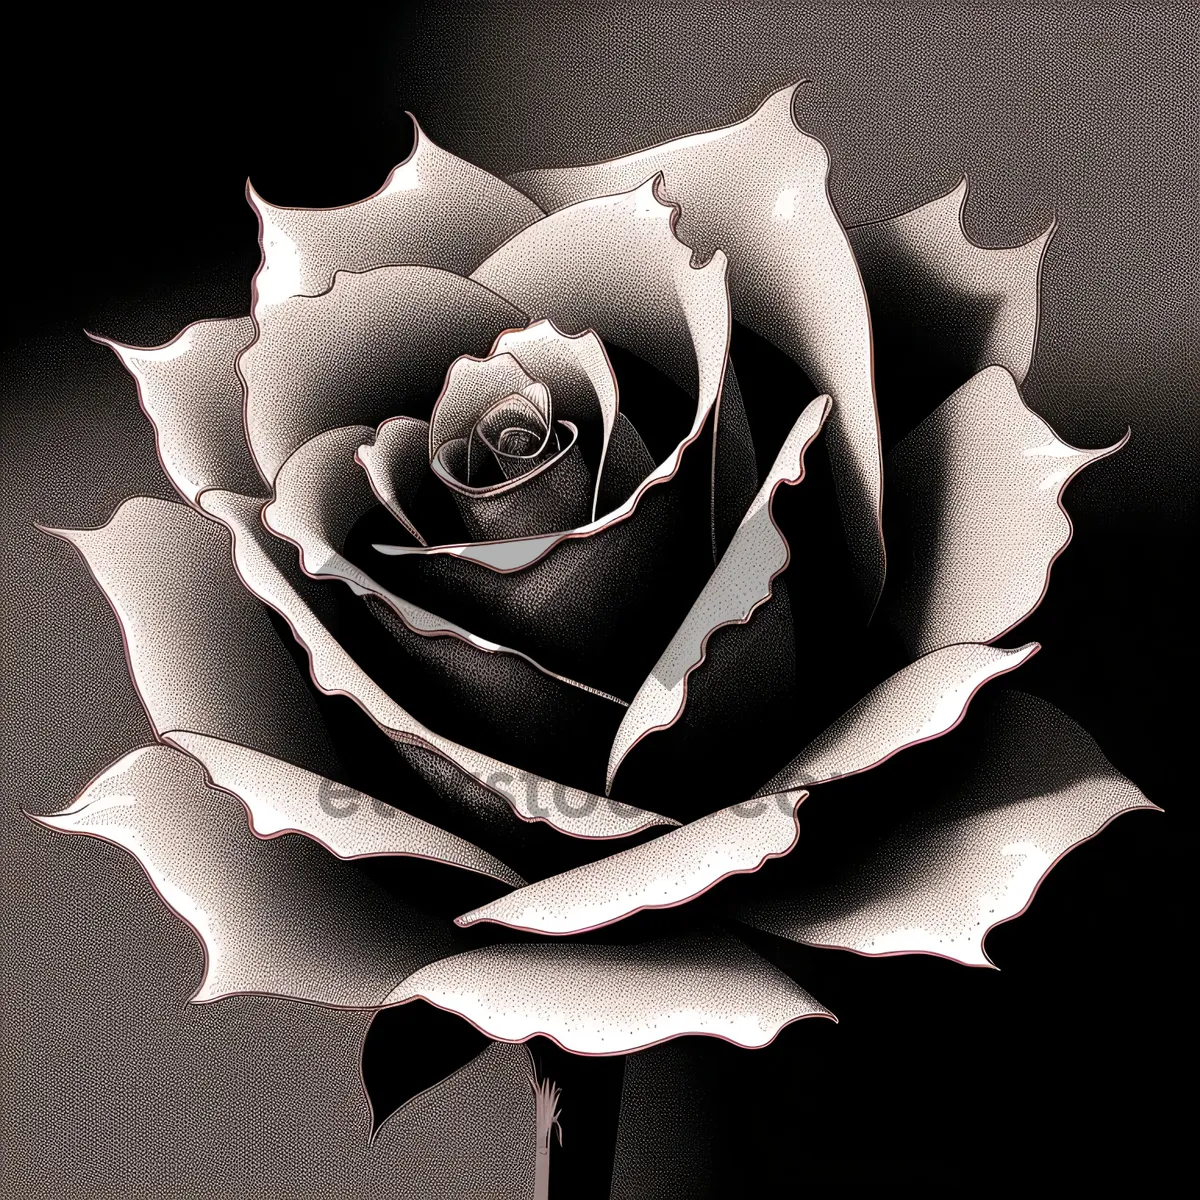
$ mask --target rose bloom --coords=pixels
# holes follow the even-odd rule
[[[1020,398],[1036,342],[1039,272],[1051,231],[1013,250],[976,247],[960,225],[967,184],[899,218],[845,230],[827,196],[828,152],[795,124],[791,86],[739,123],[590,166],[529,171],[504,181],[434,145],[418,128],[414,150],[371,198],[328,211],[276,207],[249,191],[262,231],[249,317],[196,322],[161,348],[110,344],[133,376],[179,504],[134,496],[99,529],[66,531],[113,607],[157,742],[116,761],[46,826],[103,838],[133,853],[165,903],[194,928],[207,956],[196,1002],[251,992],[374,1011],[421,1001],[462,1019],[491,1040],[467,1075],[436,1083],[528,1149],[532,1173],[502,1185],[544,1191],[557,1092],[540,1080],[516,1108],[488,1110],[491,1066],[540,1034],[574,1055],[624,1055],[692,1034],[763,1048],[793,1021],[833,1014],[763,953],[774,938],[868,955],[931,954],[982,967],[987,930],[1023,911],[1053,862],[1125,811],[1152,807],[1070,719],[1043,701],[992,683],[1038,651],[1007,636],[1038,604],[1072,529],[1060,499],[1070,477],[1106,453],[1069,447]],[[462,1187],[449,1149],[437,1194]],[[477,1163],[468,1194],[502,1186]]]

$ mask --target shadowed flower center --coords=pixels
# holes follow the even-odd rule
[[[430,422],[430,465],[435,475],[450,489],[472,538],[492,539],[558,532],[583,524],[591,517],[595,477],[579,451],[579,427],[574,421],[555,418],[552,381],[534,378],[511,353],[497,353],[480,360],[463,356],[451,365]]]

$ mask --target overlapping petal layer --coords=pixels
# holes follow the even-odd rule
[[[410,512],[428,470],[429,423],[414,416],[398,415],[387,419],[376,429],[373,442],[361,445],[354,456],[366,474],[372,490],[379,502],[397,519],[419,544],[427,545],[426,538],[413,522]]]
[[[962,220],[969,189],[965,177],[953,191],[901,216],[850,228],[847,232],[869,296],[874,329],[894,352],[911,358],[915,377],[930,376],[939,359],[959,376],[948,385],[954,387],[987,366],[1002,366],[1022,383],[1032,362],[1038,325],[1040,270],[1055,224],[1026,244],[1006,249],[979,246],[967,234]]]
[[[506,331],[495,343],[493,354],[511,354],[531,377],[544,383],[550,391],[556,418],[570,420],[580,431],[580,450],[596,482],[589,520],[595,519],[609,446],[619,407],[617,380],[600,338],[590,330],[571,336],[561,333],[550,320],[541,320],[522,330]]]
[[[790,433],[759,492],[745,514],[729,546],[685,620],[633,700],[622,721],[610,753],[606,784],[610,790],[619,766],[634,745],[654,731],[668,727],[679,718],[687,702],[687,678],[703,664],[709,638],[719,627],[751,620],[757,608],[770,598],[775,577],[786,568],[791,555],[785,538],[771,517],[771,503],[775,490],[783,484],[796,485],[803,477],[805,451],[818,434],[831,407],[828,396],[810,402]]]
[[[273,206],[248,188],[248,198],[259,219],[263,260],[255,279],[255,317],[260,323],[271,320],[273,307],[297,295],[313,296],[328,289],[338,271],[360,272],[387,265],[403,264],[431,266],[466,275],[496,246],[543,215],[536,205],[507,183],[436,145],[414,121],[414,146],[408,158],[391,172],[380,191],[357,203],[326,209],[302,209]]]
[[[118,616],[134,685],[157,735],[184,729],[242,744],[324,773],[336,761],[320,714],[302,678],[262,608],[239,580],[232,564],[228,531],[183,505],[140,497],[127,500],[104,526],[94,530],[52,530],[77,548]]]
[[[447,366],[459,354],[483,354],[503,330],[527,324],[523,313],[483,286],[450,272],[429,267],[398,266],[357,273],[339,273],[326,293],[281,301],[259,327],[257,339],[243,352],[237,364],[246,386],[246,430],[253,455],[265,479],[272,480],[288,456],[312,437],[332,427],[356,423],[378,424],[383,418],[421,406],[423,416],[441,384]]]
[[[515,888],[525,881],[499,860],[469,842],[353,788],[240,745],[196,733],[178,731],[166,735],[165,740],[194,757],[203,767],[213,785],[236,796],[245,805],[253,832],[264,839],[287,833],[300,833],[315,840],[340,859],[381,856],[416,857],[487,875]]]
[[[412,974],[389,998],[398,1004],[417,997],[459,1014],[497,1041],[519,1041],[541,1034],[576,1054],[622,1054],[685,1035],[715,1036],[747,1048],[764,1047],[788,1024],[804,1017],[833,1016],[787,976],[738,941],[723,935],[697,936],[625,946],[592,945],[576,942],[495,945],[458,954]]]
[[[235,366],[239,354],[252,342],[255,330],[249,317],[195,322],[163,346],[151,348],[132,347],[108,338],[94,337],[96,341],[112,348],[136,382],[140,404],[154,426],[158,454],[168,478],[185,499],[194,504],[200,491],[208,487],[220,487],[255,494],[264,486],[246,444],[243,387]]]
[[[297,837],[264,840],[251,833],[242,804],[227,793],[208,787],[200,764],[181,751],[162,745],[136,750],[106,770],[63,813],[35,818],[52,829],[100,837],[132,853],[165,903],[195,930],[204,948],[206,965],[194,1002],[240,993],[264,993],[344,1007],[377,1008],[408,973],[456,949],[453,927],[424,914],[375,887],[351,865],[338,861],[314,841]]]
[[[483,921],[529,932],[562,935],[588,932],[649,909],[669,908],[689,902],[729,876],[757,871],[768,859],[785,856],[795,845],[800,832],[795,810],[809,793],[795,790],[766,801],[735,805],[699,819],[645,843],[523,887],[455,919],[464,928]]]
[[[1019,623],[1039,604],[1047,588],[1051,565],[1070,540],[1072,526],[1060,499],[1067,484],[1082,468],[1121,449],[1130,434],[1108,448],[1081,451],[1063,442],[1042,418],[1025,405],[1008,370],[991,366],[965,383],[893,450],[888,459],[890,484],[897,501],[896,518],[911,548],[911,562],[896,564],[898,594],[889,614],[914,655],[957,642],[994,640]]]
[[[962,719],[973,696],[987,681],[1017,668],[1041,648],[1035,642],[1013,650],[973,644],[950,646],[922,658],[883,681],[820,735],[755,794],[764,797],[801,786],[809,786],[869,770],[901,750],[938,737],[952,730]]]
[[[906,822],[868,858],[850,868],[839,881],[742,906],[737,915],[748,924],[806,944],[851,950],[866,955],[929,953],[971,965],[991,965],[983,946],[989,929],[1024,912],[1044,876],[1064,854],[1095,835],[1122,812],[1156,808],[1105,760],[1092,739],[1074,722],[1043,700],[1010,691],[992,702],[987,713],[983,751],[965,782],[931,808]]]
[[[286,619],[297,639],[309,655],[313,679],[324,693],[351,697],[393,740],[430,751],[453,766],[457,774],[508,805],[514,814],[524,821],[544,821],[563,833],[586,838],[623,837],[655,825],[674,825],[673,820],[544,779],[435,734],[410,715],[351,657],[295,591],[264,550],[261,540],[267,536],[258,519],[261,503],[232,493],[209,491],[202,496],[203,509],[219,519],[234,533],[234,560],[247,588]]]
[[[834,397],[829,435],[845,522],[864,590],[873,603],[883,586],[885,563],[881,529],[882,471],[872,379],[872,348],[866,298],[851,248],[827,194],[828,155],[823,145],[797,128],[792,111],[798,84],[772,94],[748,119],[720,130],[688,136],[607,162],[580,167],[526,171],[512,180],[547,211],[627,189],[662,171],[665,195],[680,205],[679,236],[704,256],[719,248],[728,255],[735,317],[795,359],[819,390]]]
[[[630,350],[675,381],[697,400],[695,412],[687,435],[620,506],[604,516],[566,533],[431,548],[379,546],[384,553],[413,556],[452,555],[497,571],[515,571],[532,565],[566,537],[587,537],[631,516],[645,490],[675,476],[685,449],[697,439],[720,397],[728,352],[730,318],[725,256],[717,250],[703,267],[692,267],[690,251],[673,235],[673,209],[656,198],[653,178],[633,191],[585,202],[551,215],[512,239],[486,260],[471,278],[526,311],[532,319],[547,318],[569,334],[593,330],[600,338]]]

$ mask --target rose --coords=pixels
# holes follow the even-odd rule
[[[1021,665],[1037,648],[993,646],[1035,607],[1071,530],[1059,501],[1070,476],[1106,452],[1069,448],[1020,399],[1036,335],[1038,278],[1049,233],[1011,251],[975,247],[958,222],[966,186],[891,221],[844,231],[826,195],[826,150],[794,125],[789,87],[740,124],[590,167],[528,172],[506,183],[440,149],[423,136],[375,197],[328,212],[276,208],[250,194],[263,228],[251,317],[195,323],[163,348],[113,347],[134,376],[167,473],[187,504],[131,498],[101,530],[66,531],[118,613],[133,677],[159,741],[116,762],[47,826],[104,837],[132,851],[166,902],[198,931],[208,959],[196,1000],[252,991],[375,1010],[424,998],[505,1043],[545,1034],[576,1054],[626,1053],[691,1033],[762,1047],[786,1024],[827,1010],[693,901],[717,885],[715,912],[776,935],[865,954],[930,953],[981,964],[986,930],[1020,912],[1054,860],[1122,812],[1149,805],[1070,720],[1035,698],[1003,692],[943,743],[967,773],[921,759],[927,801],[866,860],[826,879],[806,869],[849,854],[821,814],[883,788],[926,751],[901,752],[955,730],[982,684]],[[779,486],[801,484],[808,447],[825,452],[846,538],[844,564],[821,521],[821,477],[773,506]],[[884,430],[905,431],[904,403],[933,408],[887,455],[892,579],[884,592],[883,463],[873,375],[877,368]],[[432,873],[393,872],[382,889],[348,859],[429,858]],[[754,374],[756,336],[782,351],[819,390],[780,369]],[[818,842],[797,856],[798,808],[811,787]],[[289,626],[317,689],[308,689],[268,612]],[[663,937],[639,933],[636,913],[678,908]],[[408,764],[376,760],[384,732]],[[862,604],[837,584],[844,565]]]

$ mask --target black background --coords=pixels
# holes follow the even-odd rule
[[[358,20],[345,11],[260,18],[192,9],[154,23],[44,10],[7,35],[4,455],[4,1054],[6,1196],[393,1196],[387,1139],[368,1149],[356,1054],[367,1018],[256,998],[189,1009],[202,958],[192,936],[162,908],[127,855],[91,839],[53,838],[18,815],[62,807],[101,767],[150,736],[126,674],[114,618],[74,555],[30,524],[97,525],[130,493],[171,496],[130,383],[111,354],[83,339],[84,327],[144,345],[164,341],[191,319],[245,312],[257,250],[244,179],[277,203],[327,206],[365,196],[409,148],[408,108],[437,142],[495,171],[586,161],[741,117],[777,85],[811,76],[799,116],[832,149],[832,197],[847,224],[903,211],[971,176],[967,229],[985,244],[1022,242],[1059,216],[1044,272],[1044,326],[1025,396],[1072,443],[1106,445],[1133,426],[1131,446],[1075,481],[1067,497],[1077,530],[1042,609],[1021,631],[1046,645],[1018,683],[1058,704],[1090,730],[1112,761],[1168,813],[1128,816],[1055,870],[1026,917],[989,937],[999,974],[923,958],[870,961],[811,951],[803,982],[842,1019],[785,1030],[775,1093],[744,1097],[746,1152],[778,1158],[778,1195],[890,1183],[1027,1189],[1093,1178],[1150,1185],[1180,1153],[1183,1096],[1191,1091],[1178,963],[1188,954],[1181,884],[1191,852],[1194,631],[1182,576],[1196,536],[1196,19],[1191,5],[809,4],[721,6],[651,2],[625,5],[433,6]]]

